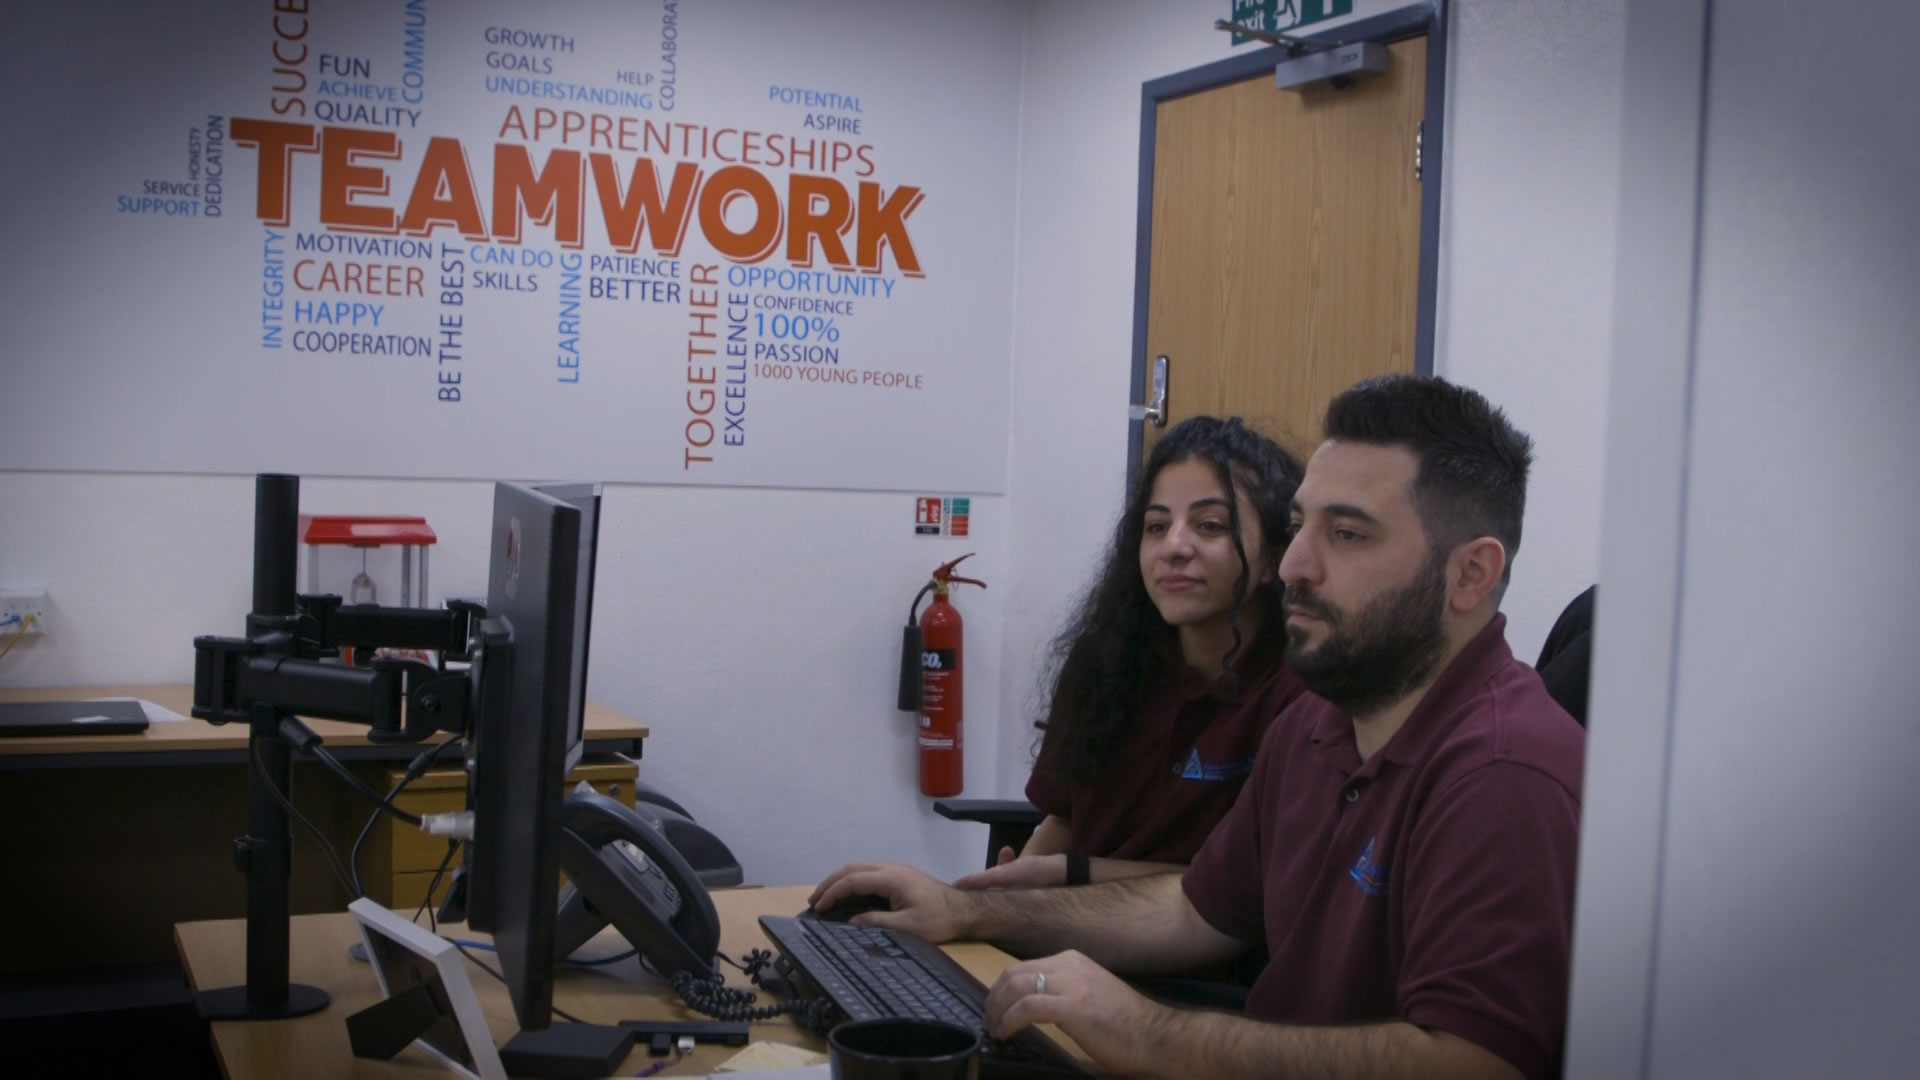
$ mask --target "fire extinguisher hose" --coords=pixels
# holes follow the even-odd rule
[[[903,631],[897,702],[897,709],[906,712],[918,712],[923,702],[923,689],[921,668],[923,647],[921,630],[918,624],[918,609],[920,604],[936,586],[931,580],[916,596],[910,609],[908,619]]]

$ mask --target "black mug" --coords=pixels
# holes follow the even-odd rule
[[[977,1080],[981,1045],[978,1034],[952,1024],[925,1020],[889,1018],[844,1023],[833,1029],[828,1036],[831,1076],[836,1080]]]

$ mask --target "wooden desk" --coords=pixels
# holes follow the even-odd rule
[[[183,721],[156,723],[136,736],[0,737],[0,866],[9,886],[0,890],[0,926],[12,928],[0,953],[0,973],[134,966],[174,961],[173,925],[186,920],[238,917],[244,913],[245,881],[232,862],[232,840],[246,832],[246,726],[217,726],[189,717]],[[343,859],[372,809],[319,764],[295,756],[291,796],[295,806],[329,836]],[[309,724],[362,779],[385,790],[383,762],[411,760],[423,747],[418,744],[371,744],[362,725],[316,720]],[[295,826],[291,903],[293,912],[344,911],[348,899],[306,831]],[[138,697],[189,715],[190,686],[148,686],[0,689],[0,701]],[[649,728],[590,702],[586,718],[588,752],[618,751],[635,758]]]
[[[146,732],[132,735],[91,735],[0,738],[0,771],[31,768],[84,768],[194,764],[244,764],[249,731],[242,723],[218,726],[191,716],[192,688],[189,684],[45,688],[0,688],[0,702],[127,697],[143,698],[187,718],[181,721],[152,724]],[[364,725],[318,719],[306,722],[341,760],[410,760],[425,744],[373,744]],[[591,701],[586,707],[585,736],[588,753],[621,753],[638,758],[650,728]]]
[[[292,922],[291,980],[317,986],[333,996],[329,1009],[295,1020],[256,1023],[222,1022],[211,1025],[216,1054],[228,1078],[321,1076],[328,1077],[446,1076],[443,1066],[413,1047],[387,1064],[352,1057],[344,1018],[380,999],[372,969],[347,957],[346,948],[360,938],[351,917],[345,913],[296,917]],[[629,1019],[700,1019],[660,980],[632,961],[603,968],[563,967],[556,972],[554,1004],[585,1021],[607,1024]],[[244,921],[182,923],[175,936],[189,979],[196,990],[238,984],[244,980]],[[751,949],[771,947],[755,921],[762,914],[792,915],[803,908],[810,886],[718,890],[712,896],[722,922],[721,950],[737,959]],[[469,963],[466,968],[498,1046],[518,1031],[506,989],[499,981]],[[987,985],[1014,959],[987,945],[970,943],[947,946],[947,952]],[[751,1039],[800,1045],[824,1052],[824,1042],[785,1018],[751,1025]],[[701,1045],[687,1059],[661,1075],[705,1075],[738,1050]],[[581,951],[582,956],[604,956],[626,951],[627,943],[609,928]],[[624,1063],[623,1074],[631,1076],[655,1060],[639,1045]],[[743,975],[729,969],[728,985],[746,986]],[[1049,1033],[1076,1053],[1072,1042],[1049,1028]],[[452,936],[467,936],[463,927],[453,927]]]

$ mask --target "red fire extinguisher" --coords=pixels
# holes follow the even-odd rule
[[[921,790],[926,796],[943,797],[960,794],[963,784],[963,646],[962,617],[948,599],[949,588],[956,583],[987,587],[984,582],[956,575],[953,570],[971,553],[939,566],[914,600],[903,636],[898,708],[917,713]],[[931,591],[934,599],[923,614],[918,613],[920,602]]]

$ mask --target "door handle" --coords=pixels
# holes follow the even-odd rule
[[[1143,420],[1157,427],[1165,427],[1167,422],[1168,370],[1168,356],[1159,354],[1154,360],[1151,374],[1148,401],[1145,405],[1134,405],[1130,407],[1130,420]]]

